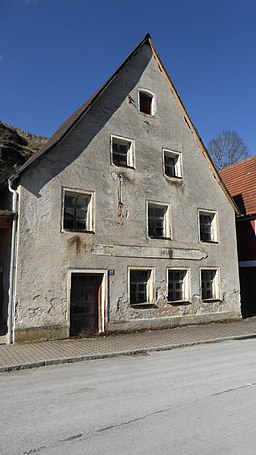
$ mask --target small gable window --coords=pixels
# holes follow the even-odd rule
[[[139,93],[139,112],[149,115],[153,116],[155,113],[155,104],[154,95],[151,93],[147,91],[140,90]]]

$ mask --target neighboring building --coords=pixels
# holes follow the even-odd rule
[[[8,340],[18,341],[65,337],[88,333],[137,330],[240,318],[240,296],[236,244],[234,203],[222,183],[175,89],[147,35],[110,79],[75,113],[71,116],[42,149],[25,163],[10,183],[18,195],[18,219],[14,268],[13,292],[9,300],[7,294],[8,282],[4,282],[4,305],[9,306],[9,325]],[[9,269],[9,261],[5,260],[2,268]],[[2,209],[11,209],[7,199]],[[15,193],[12,204],[15,208]]]
[[[256,315],[256,155],[245,160],[230,166],[220,171],[221,178],[235,201],[240,211],[241,215],[237,215],[237,235],[238,253],[241,293],[241,307],[243,316],[246,317]]]

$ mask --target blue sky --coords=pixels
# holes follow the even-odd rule
[[[141,40],[148,31],[151,35],[153,42],[189,114],[205,144],[223,129],[234,129],[248,146],[251,154],[256,154],[256,93],[255,86],[256,60],[255,56],[256,38],[256,0],[107,0],[0,0],[1,11],[0,16],[0,120],[37,134],[50,136],[68,116],[92,94],[117,68]]]

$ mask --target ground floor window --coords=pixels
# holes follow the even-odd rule
[[[142,267],[134,268],[129,268],[128,284],[129,290],[129,299],[131,305],[137,305],[152,304],[154,301],[155,295],[154,285],[155,287],[155,271],[153,266],[151,269]],[[187,303],[191,302],[191,276],[190,269],[180,268],[167,268],[167,283],[166,281],[167,299],[168,303],[173,303],[182,304],[182,302]],[[212,300],[219,300],[220,296],[219,281],[219,269],[208,268],[200,270],[200,279],[201,297],[203,301]]]
[[[168,272],[168,302],[172,302],[183,301],[189,300],[188,273],[188,271],[186,270],[169,269]]]
[[[130,299],[130,305],[144,304],[151,303],[153,298],[152,283],[152,270],[138,269],[134,270],[130,270]]]
[[[208,269],[206,270],[201,270],[201,280],[202,296],[202,300],[214,299],[218,299],[219,297],[218,279],[218,274],[216,269]]]

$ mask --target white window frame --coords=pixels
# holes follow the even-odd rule
[[[219,268],[209,267],[205,267],[200,269],[200,287],[201,299],[206,302],[209,301],[213,301],[220,300],[220,273]],[[213,296],[210,298],[203,299],[202,279],[202,272],[215,272],[215,274],[213,280],[213,285],[212,292]]]
[[[163,173],[166,178],[174,181],[176,180],[180,181],[183,177],[182,166],[182,156],[181,152],[174,151],[166,148],[163,148]],[[178,158],[175,164],[175,175],[173,176],[169,176],[165,171],[165,157],[166,155],[170,157]]]
[[[127,138],[122,136],[114,135],[111,134],[110,137],[111,157],[111,164],[112,164],[117,167],[131,168],[135,168],[135,141],[132,139]],[[127,153],[127,165],[119,165],[114,163],[113,154],[113,144],[116,143],[129,145],[129,147]]]
[[[217,243],[219,242],[218,233],[218,215],[217,211],[204,209],[198,209],[198,226],[199,242],[202,243]],[[201,230],[200,215],[212,215],[211,230],[211,240],[203,240],[201,237]]]
[[[128,269],[128,294],[130,306],[134,307],[147,305],[151,305],[154,303],[155,295],[154,297],[155,279],[155,269],[152,267],[145,267],[129,266]],[[142,303],[143,302],[137,303],[131,303],[131,295],[130,288],[131,284],[130,275],[131,272],[135,272],[138,271],[145,271],[149,273],[149,277],[147,282],[147,286],[146,290],[147,294],[147,301]]]
[[[62,216],[61,231],[64,232],[90,232],[94,233],[95,231],[95,192],[77,189],[64,187],[62,190]],[[66,193],[70,193],[79,195],[84,196],[89,196],[90,198],[90,203],[89,201],[87,212],[86,229],[73,229],[75,230],[65,228],[64,225],[65,200],[65,195]]]
[[[169,304],[180,304],[190,302],[191,298],[191,278],[190,269],[181,267],[177,267],[173,268],[174,267],[168,267],[167,269],[166,290],[167,300]],[[169,291],[168,293],[169,283],[169,274],[170,270],[172,272],[185,272],[185,275],[183,281],[183,299],[177,300],[169,300],[168,297]]]
[[[147,116],[154,117],[156,113],[156,98],[155,94],[151,91],[147,89],[141,88],[139,88],[138,91],[138,103],[137,101],[138,107],[138,112],[143,115]],[[142,93],[151,97],[151,113],[149,114],[146,113],[141,111],[140,108],[140,93]]]
[[[152,239],[161,239],[159,240],[171,239],[171,213],[170,204],[152,201],[146,201],[146,212],[147,232],[147,238]],[[150,206],[157,207],[165,208],[164,225],[164,236],[160,237],[154,236],[150,236],[149,233],[149,219],[148,215]]]

